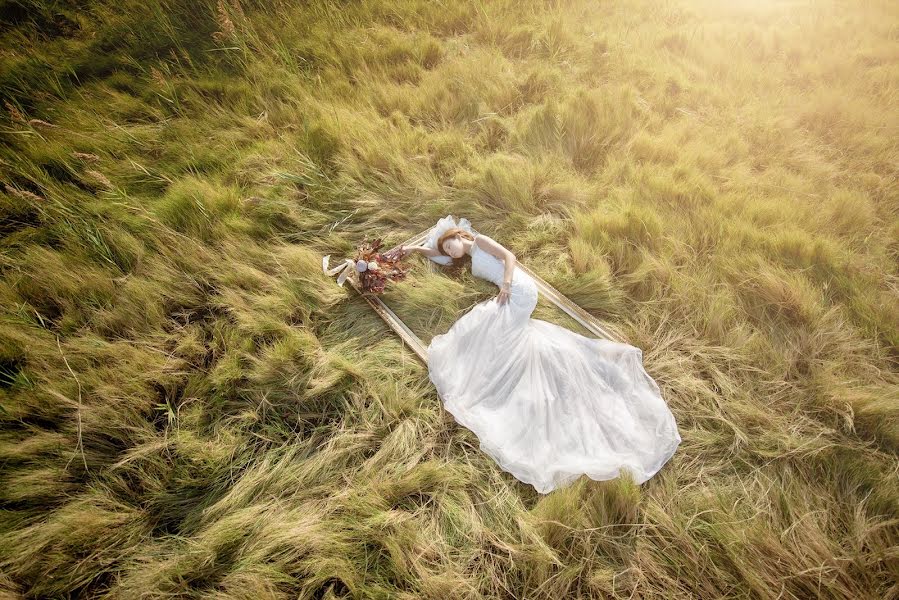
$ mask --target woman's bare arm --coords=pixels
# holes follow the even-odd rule
[[[426,256],[431,257],[435,257],[440,256],[443,254],[436,249],[418,245],[404,246],[411,252],[418,252]]]

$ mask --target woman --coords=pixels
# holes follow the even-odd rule
[[[539,297],[535,281],[520,268],[513,253],[485,234],[473,234],[467,218],[456,223],[450,214],[436,224],[423,246],[402,246],[396,251],[402,256],[417,251],[444,266],[470,255],[472,274],[498,285],[499,295],[479,303],[458,319],[446,333],[433,337],[428,348],[429,376],[446,408],[458,422],[476,433],[481,448],[505,470],[544,494],[573,481],[583,474],[595,480],[613,479],[628,469],[638,484],[647,481],[670,459],[681,441],[676,422],[655,381],[644,370],[640,348],[610,340],[589,338],[545,320],[530,318]]]

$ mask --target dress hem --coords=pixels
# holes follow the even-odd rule
[[[565,487],[584,475],[595,481],[603,481],[615,479],[621,476],[622,469],[627,469],[632,473],[636,483],[640,485],[654,476],[673,456],[682,440],[679,434],[675,431],[676,437],[670,439],[658,461],[649,470],[640,468],[641,473],[629,465],[623,464],[615,469],[615,473],[591,471],[587,469],[576,472],[569,471],[567,475],[555,477],[553,481],[543,482],[536,480],[516,467],[516,461],[510,457],[500,448],[488,442],[474,421],[470,419],[464,409],[455,406],[442,392],[432,376],[429,376],[437,391],[444,407],[458,423],[473,433],[478,440],[479,448],[494,460],[501,469],[519,480],[532,486],[539,493],[544,495],[560,488]],[[670,427],[666,432],[671,433]]]

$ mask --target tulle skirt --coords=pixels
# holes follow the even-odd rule
[[[459,318],[445,334],[436,335],[430,342],[428,359],[429,377],[446,409],[456,421],[476,434],[480,448],[503,469],[543,494],[568,484],[584,474],[595,481],[617,478],[623,469],[630,471],[638,484],[647,481],[671,458],[681,440],[675,420],[657,385],[644,369],[641,349],[631,345],[603,339],[589,338],[545,320],[529,318],[536,301],[513,294],[511,301],[502,306],[494,298],[483,301]]]

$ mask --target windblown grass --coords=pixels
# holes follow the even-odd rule
[[[899,188],[898,5],[882,0],[864,3],[694,0],[622,2],[317,2],[170,0],[77,3],[0,1],[0,119],[0,595],[12,598],[782,598],[899,598]],[[367,233],[396,243],[450,213],[467,216],[579,304],[628,333],[676,415],[684,440],[675,457],[650,482],[581,480],[544,498],[502,471],[478,449],[477,439],[444,412],[422,366],[359,297],[320,274],[320,257],[349,251]],[[426,340],[494,290],[466,274],[454,280],[421,269],[385,297]],[[542,304],[536,316],[572,324]]]

